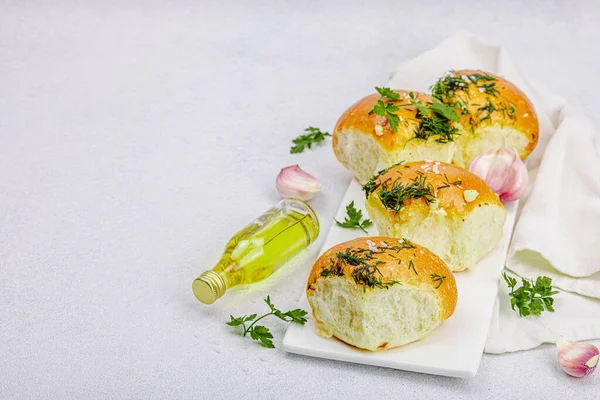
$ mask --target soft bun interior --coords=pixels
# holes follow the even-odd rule
[[[338,135],[336,144],[338,160],[347,168],[351,170],[360,183],[365,182],[378,170],[379,165],[385,165],[383,154],[384,153],[380,146],[376,141],[360,132],[353,130],[347,130]]]
[[[529,139],[516,129],[498,124],[476,128],[473,133],[468,133],[462,128],[458,130],[461,134],[461,139],[459,149],[454,158],[453,164],[468,168],[472,160],[481,153],[498,150],[503,147],[510,147],[515,149],[519,154],[523,154],[529,143]]]
[[[378,171],[401,161],[408,162],[426,160],[434,160],[449,163],[467,168],[473,158],[484,152],[493,151],[505,146],[514,148],[521,155],[529,144],[528,138],[514,128],[498,125],[477,128],[473,133],[465,131],[461,126],[459,130],[460,134],[453,143],[438,143],[431,139],[426,142],[415,140],[408,141],[404,146],[396,150],[385,151],[373,137],[355,130],[343,130],[338,132],[336,140],[336,154],[340,162],[351,171],[360,183],[364,184]]]
[[[309,299],[316,321],[316,330],[322,336],[329,337],[334,336],[357,347],[375,351],[400,346],[418,340],[437,327],[441,321],[441,314],[439,300],[433,293],[413,286],[397,284],[383,290],[371,290],[363,291],[362,288],[342,277],[331,278],[318,280]]]
[[[442,208],[428,207],[408,208],[394,217],[386,210],[376,196],[371,196],[366,205],[369,215],[375,224],[380,235],[395,237],[405,237],[427,248],[443,260],[452,271],[460,271],[474,267],[479,260],[492,250],[501,238],[505,214],[504,210],[499,206],[494,204],[484,205],[475,209],[464,217],[448,212]]]
[[[408,141],[402,148],[386,152],[374,138],[356,130],[347,129],[337,133],[335,146],[338,159],[344,166],[350,170],[361,184],[365,183],[377,172],[401,161],[407,162],[429,159],[450,163],[455,157],[460,155],[455,142],[447,143],[439,143],[432,139],[426,142],[416,140]]]

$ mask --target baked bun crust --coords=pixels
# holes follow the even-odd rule
[[[455,108],[461,119],[454,124],[459,129],[461,136],[458,141],[461,153],[456,155],[454,163],[463,166],[468,166],[471,160],[483,152],[495,150],[503,146],[506,140],[506,146],[515,148],[523,160],[535,149],[539,136],[539,125],[537,115],[532,103],[522,91],[512,83],[501,77],[481,70],[459,70],[450,73],[439,80],[432,88],[432,95],[442,102]]]
[[[424,104],[441,102],[454,108],[459,117],[458,121],[449,121],[450,126],[457,131],[450,140],[440,140],[439,136],[432,135],[426,139],[416,139],[416,133],[424,120],[415,106],[402,107],[395,113],[400,117],[397,132],[392,130],[386,118],[370,112],[381,97],[377,92],[359,100],[343,113],[334,128],[332,142],[334,152],[339,161],[363,184],[377,171],[401,161],[407,162],[430,159],[467,167],[473,158],[484,152],[495,150],[503,146],[515,148],[523,160],[537,145],[539,130],[538,119],[532,104],[522,91],[505,79],[479,70],[459,70],[442,77],[432,88],[432,96],[416,92],[414,101],[420,101]],[[384,98],[385,103],[410,104],[409,92],[404,90],[393,90],[401,95],[401,100],[391,100]]]
[[[484,181],[466,169],[437,161],[419,161],[394,166],[376,176],[365,185],[364,189],[367,195],[366,208],[381,235],[399,238],[406,238],[428,248],[444,260],[452,271],[461,271],[475,266],[478,261],[494,248],[502,236],[506,212],[498,197]]]
[[[307,283],[307,295],[316,323],[317,332],[324,337],[334,336],[347,343],[360,348],[376,351],[400,346],[420,339],[453,314],[457,300],[457,292],[455,280],[450,270],[442,260],[426,248],[406,240],[379,236],[355,239],[335,246],[323,253],[313,266]]]
[[[416,106],[402,106],[396,113],[400,119],[396,133],[392,130],[386,118],[370,112],[381,97],[377,92],[361,99],[351,106],[338,120],[333,132],[332,143],[334,152],[339,161],[356,176],[359,182],[364,183],[377,171],[400,161],[406,161],[428,159],[436,159],[450,162],[455,151],[455,143],[437,143],[434,137],[430,137],[427,141],[417,140],[412,140],[422,120],[418,115]],[[405,105],[410,103],[409,91],[399,90],[393,90],[400,94],[401,100],[385,100],[396,105]],[[414,92],[415,100],[430,104],[434,100],[430,95]]]

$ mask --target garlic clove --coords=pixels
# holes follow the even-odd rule
[[[574,343],[559,339],[557,342],[557,350],[559,362],[562,369],[568,374],[575,377],[583,377],[593,372],[597,365],[600,357],[598,348],[592,344],[586,343]]]
[[[469,170],[484,180],[493,191],[499,195],[501,201],[508,202],[519,199],[524,193],[526,189],[528,181],[528,174],[527,169],[516,150],[511,148],[505,148],[495,151],[482,153],[473,159],[469,166]]]
[[[322,188],[321,184],[317,178],[301,169],[298,165],[292,165],[287,167],[282,168],[276,179],[276,188],[283,198],[297,198],[303,200],[311,200]]]

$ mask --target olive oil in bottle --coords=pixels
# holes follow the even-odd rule
[[[206,304],[211,304],[223,295],[227,289],[240,284],[247,284],[262,280],[269,276],[286,260],[310,244],[319,236],[319,222],[316,214],[309,205],[299,199],[283,199],[232,237],[227,244],[222,257],[214,268],[203,273],[193,281],[192,289],[197,299]]]

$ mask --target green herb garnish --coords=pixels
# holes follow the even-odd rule
[[[226,325],[235,326],[243,326],[243,336],[247,336],[249,334],[252,339],[260,342],[264,347],[271,348],[275,348],[272,340],[273,337],[269,329],[264,326],[256,325],[257,322],[266,317],[273,315],[286,322],[292,322],[304,325],[308,320],[304,317],[307,315],[307,311],[300,309],[296,309],[285,312],[278,310],[271,302],[269,296],[264,300],[270,308],[270,312],[257,318],[257,314],[253,314],[248,316],[238,317],[234,317],[230,314],[230,320]],[[246,323],[250,323],[247,327]]]
[[[335,254],[336,259],[330,259],[330,265],[321,271],[321,276],[327,277],[332,276],[344,276],[344,269],[346,266],[355,267],[351,275],[356,284],[362,285],[365,292],[367,287],[372,288],[387,288],[395,284],[402,284],[398,281],[381,281],[382,274],[378,267],[384,262],[378,261],[373,262],[372,252],[367,249],[357,249],[347,248],[345,252],[339,252]],[[383,247],[382,251],[387,250]]]
[[[401,99],[400,94],[391,89],[387,87],[375,87],[376,91],[382,96],[380,97],[385,97],[391,100],[399,100]]]
[[[433,274],[430,275],[430,276],[433,281],[433,282],[437,282],[438,284],[435,288],[435,289],[439,289],[441,286],[446,276],[441,276],[435,273]]]
[[[400,100],[400,95],[396,92],[389,88],[385,87],[374,87],[381,96],[381,97],[370,112],[369,110],[369,114],[374,114],[380,116],[386,117],[390,126],[390,128],[393,132],[397,132],[397,129],[400,118],[396,113],[400,109],[397,105],[391,102],[384,102],[384,98],[392,100]]]
[[[453,182],[450,182],[446,174],[444,174],[444,179],[445,177],[444,183],[440,186],[437,187],[437,189],[442,189],[450,187],[452,185],[456,186],[460,186],[462,183],[463,182],[459,179]]]
[[[372,221],[369,219],[362,220],[363,218],[362,211],[356,209],[354,205],[354,200],[346,206],[346,214],[345,218],[343,222],[336,221],[337,225],[343,228],[354,229],[358,228],[367,233],[366,227],[367,228],[372,225]]]
[[[479,90],[489,95],[496,96],[498,93],[494,86],[495,86],[495,82],[490,83],[478,86]]]
[[[454,108],[446,105],[442,103],[434,103],[436,102],[429,104],[428,109],[452,121],[456,121],[460,119]]]
[[[412,249],[416,248],[408,239],[404,238],[402,238],[402,241],[398,240],[398,241],[400,244],[400,248],[401,250],[408,249]]]
[[[464,81],[461,77],[457,77],[449,75],[440,79],[431,87],[432,97],[433,97],[444,103],[449,103],[448,100],[454,96],[457,90],[464,90],[468,83]]]
[[[452,126],[450,121],[456,121],[460,118],[453,108],[441,103],[436,102],[424,104],[420,100],[416,101],[412,91],[409,95],[411,100],[410,105],[417,106],[417,116],[421,121],[415,132],[415,139],[427,141],[432,136],[439,136],[435,141],[441,143],[447,143],[454,140],[454,136],[459,135],[457,128]]]
[[[512,310],[518,309],[519,316],[522,317],[530,315],[539,315],[545,310],[550,312],[554,312],[553,305],[554,299],[550,297],[560,292],[552,290],[552,279],[548,277],[544,276],[537,277],[534,285],[534,283],[522,278],[522,286],[515,290],[517,280],[504,273],[503,275],[504,279],[511,291],[509,295],[511,298],[511,306]]]
[[[460,109],[462,114],[466,115],[470,113],[466,107],[468,100],[469,93],[466,87],[470,84],[475,84],[478,89],[481,92],[491,96],[495,96],[499,93],[495,87],[496,82],[496,77],[478,73],[467,75],[465,74],[458,77],[453,75],[448,75],[441,78],[431,87],[432,98],[433,97],[445,104],[451,105],[455,108]],[[474,120],[471,119],[469,123],[474,124]],[[490,113],[495,111],[491,109]],[[449,72],[454,74],[454,71]]]
[[[324,141],[327,136],[331,136],[331,134],[327,132],[322,132],[319,128],[313,127],[309,127],[304,130],[307,134],[299,136],[293,140],[294,146],[291,147],[290,152],[292,154],[301,153],[307,148],[311,149],[312,145],[320,142]]]
[[[485,106],[479,107],[477,110],[477,116],[485,112],[487,112],[487,113],[484,117],[480,118],[480,122],[491,119],[491,118],[492,113],[496,110],[495,106],[490,102],[488,102]]]
[[[386,117],[392,131],[397,132],[398,125],[400,118],[397,113],[401,107],[415,106],[417,109],[417,117],[421,117],[421,122],[415,134],[415,138],[427,140],[431,136],[439,136],[436,141],[442,143],[446,143],[454,140],[454,136],[458,134],[458,130],[450,125],[450,121],[457,121],[459,117],[454,108],[442,103],[433,102],[424,104],[421,100],[416,100],[416,96],[413,91],[409,93],[410,102],[403,104],[395,104],[389,101],[385,102],[384,99],[400,101],[401,97],[398,93],[386,87],[376,87],[377,92],[382,96],[369,113],[370,114]]]
[[[467,78],[471,80],[474,83],[478,83],[478,81],[495,81],[496,79],[495,77],[488,75],[476,73],[468,75],[467,74]]]
[[[416,274],[418,275],[418,273],[415,268],[414,263],[412,260],[410,260],[408,268],[410,270],[412,269],[415,273]]]
[[[386,182],[383,183],[377,193],[382,203],[388,210],[392,210],[398,213],[407,200],[422,198],[428,205],[432,202],[437,201],[434,195],[434,190],[432,185],[426,182],[426,178],[419,170],[416,177],[410,183],[404,184],[398,179],[396,180],[390,185]]]
[[[454,141],[454,137],[460,135],[457,128],[450,125],[448,119],[447,119],[436,114],[430,117],[424,117],[421,124],[416,128],[414,140],[415,139],[426,141],[433,136],[437,136],[436,142],[441,143],[446,143]]]
[[[382,282],[377,275],[378,273],[381,277],[382,275],[377,266],[384,262],[379,261],[379,262],[372,264],[374,265],[364,264],[358,267],[352,274],[352,276],[356,284],[363,284],[363,291],[366,291],[367,287],[371,288],[375,288],[375,287],[388,289],[390,285],[391,286],[397,284],[402,284],[398,281],[390,281]]]
[[[373,176],[369,179],[369,180],[362,188],[365,193],[366,197],[368,198],[370,194],[376,190],[381,184],[381,182],[377,182],[377,179],[382,175],[386,173],[391,169],[403,163],[405,161],[401,161],[397,163],[390,166],[379,171]]]

